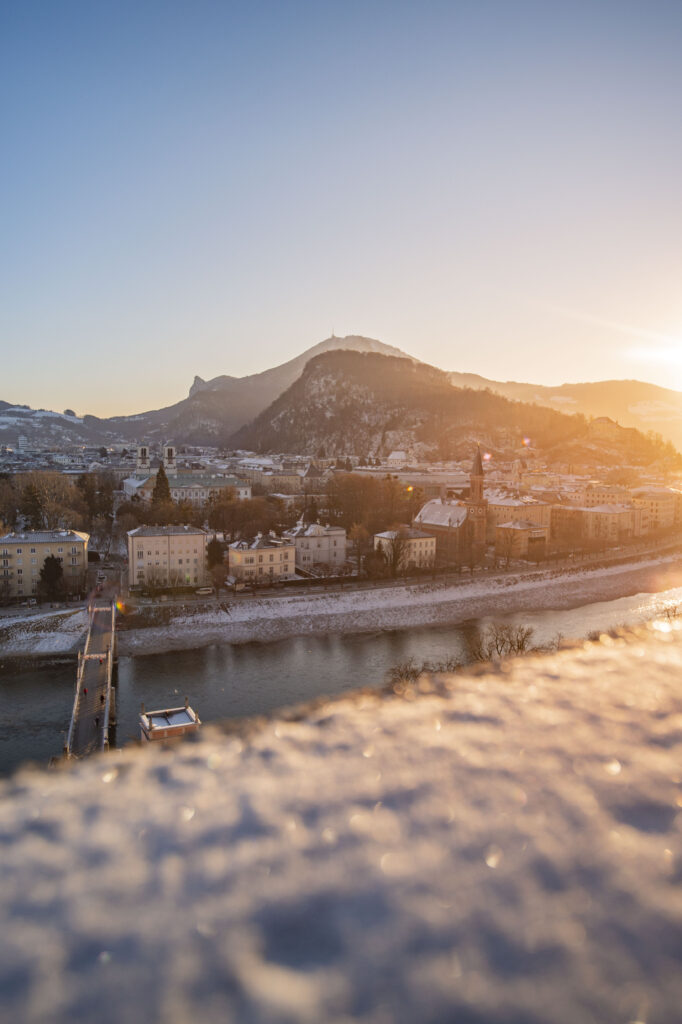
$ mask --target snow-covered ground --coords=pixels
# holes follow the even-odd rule
[[[86,610],[37,611],[23,616],[0,617],[0,659],[4,656],[42,656],[75,652],[87,633],[88,618]]]
[[[682,562],[679,556],[667,556],[635,563],[574,572],[538,572],[528,576],[510,575],[455,583],[425,582],[395,587],[241,599],[196,612],[174,612],[172,605],[162,606],[172,619],[168,625],[135,628],[135,616],[130,616],[119,633],[119,654],[128,655],[186,649],[214,644],[277,640],[298,635],[353,633],[455,623],[471,618],[497,615],[526,610],[571,608],[596,601],[605,601],[640,592],[652,593],[682,583]],[[88,626],[85,612],[36,612],[22,619],[0,619],[0,656],[46,655],[73,652],[83,640]]]
[[[502,671],[427,679],[398,697],[363,693],[231,732],[205,728],[197,740],[165,752],[147,747],[95,757],[65,772],[27,772],[0,785],[0,1017],[15,1024],[240,1022],[255,1024],[678,1024],[682,1002],[682,632],[664,622],[644,635],[508,663]]]
[[[169,625],[122,631],[119,635],[119,650],[121,654],[152,653],[224,643],[282,639],[294,635],[371,631],[453,623],[469,618],[542,608],[566,608],[641,592],[663,590],[665,574],[680,564],[680,557],[668,557],[638,563],[571,573],[533,574],[535,578],[511,576],[455,584],[425,583],[372,590],[354,590],[308,595],[246,599],[230,602],[227,612],[218,606],[211,612],[178,614]]]

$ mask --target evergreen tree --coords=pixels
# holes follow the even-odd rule
[[[207,543],[207,563],[209,570],[213,569],[214,567],[223,565],[224,561],[224,555],[222,545],[215,536]]]
[[[26,485],[22,493],[20,503],[20,512],[28,522],[28,524],[32,530],[39,530],[44,528],[44,511],[42,499],[36,486],[32,483]]]
[[[303,515],[304,521],[307,523],[314,523],[318,521],[319,513],[317,503],[313,496],[307,503]]]
[[[163,461],[161,461],[153,489],[151,501],[152,507],[155,510],[164,505],[172,504],[172,500],[167,476],[165,470]]]
[[[40,571],[39,588],[40,593],[50,600],[57,600],[64,596],[64,577],[62,565],[57,557],[51,555],[46,558]]]

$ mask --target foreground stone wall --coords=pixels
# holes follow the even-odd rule
[[[255,722],[231,732],[205,729],[200,739],[167,752],[149,748],[97,757],[62,772],[24,773],[2,784],[0,799],[0,1017],[14,1022],[135,1021],[325,1022],[515,1024],[642,1021],[669,1024],[680,1020],[682,931],[682,633],[663,622],[645,634],[507,664],[503,671],[430,678],[398,695],[358,694],[284,718]]]

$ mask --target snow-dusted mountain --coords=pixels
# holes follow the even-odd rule
[[[130,417],[119,417],[104,421],[114,430],[131,439],[143,437],[149,440],[171,437],[178,443],[224,443],[230,435],[257,416],[297,379],[310,359],[325,352],[342,349],[405,356],[400,350],[375,340],[358,336],[337,337],[332,336],[288,362],[260,373],[243,377],[219,376],[207,382],[196,376],[187,398],[170,407]]]
[[[223,443],[241,428],[252,422],[297,380],[310,360],[333,350],[346,350],[415,359],[396,348],[374,339],[353,335],[345,337],[330,337],[283,364],[256,374],[240,377],[222,375],[207,381],[196,375],[186,398],[165,408],[105,419],[87,415],[78,418],[68,410],[62,413],[31,409],[27,406],[0,401],[0,444],[16,445],[19,436],[26,436],[29,445],[106,444],[118,440],[126,441],[171,439],[178,443]],[[488,389],[507,398],[534,403],[566,413],[579,412],[589,417],[608,416],[623,426],[656,432],[682,450],[682,393],[638,381],[609,381],[569,384],[553,387],[510,381],[495,381],[475,374],[452,372],[447,375],[452,385],[479,390]]]
[[[107,430],[89,424],[90,417],[82,418],[75,415],[72,410],[67,410],[62,413],[43,409],[35,410],[25,405],[16,405],[0,400],[0,444],[16,447],[21,437],[25,438],[29,447],[63,446],[77,444],[91,444],[106,443],[110,438]]]
[[[671,455],[638,431],[599,420],[592,425],[584,418],[534,404],[514,401],[488,390],[454,387],[447,373],[414,360],[367,352],[327,351],[308,361],[301,376],[251,423],[230,437],[229,446],[265,452],[294,452],[311,455],[321,450],[328,456],[352,454],[383,456],[401,448],[428,457],[461,458],[469,455],[476,441],[483,441],[491,450],[512,458],[523,452],[522,439],[526,434],[549,461],[615,466],[626,464],[649,465]]]

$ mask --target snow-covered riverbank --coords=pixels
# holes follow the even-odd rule
[[[219,644],[277,640],[299,635],[322,635],[332,633],[355,633],[433,625],[454,624],[468,619],[543,609],[565,609],[599,601],[606,601],[639,593],[656,593],[682,585],[682,559],[676,555],[605,568],[568,572],[540,572],[525,576],[510,575],[455,583],[425,582],[396,587],[241,599],[214,608],[174,614],[172,605],[163,606],[169,623],[138,628],[133,617],[125,621],[119,635],[119,654],[126,655],[157,653]],[[46,658],[74,654],[83,640],[88,625],[85,610],[67,611],[46,611],[0,621],[0,667],[4,658]]]
[[[133,655],[199,647],[213,644],[276,640],[298,635],[322,635],[332,633],[353,633],[455,623],[471,618],[492,616],[524,610],[569,608],[596,601],[609,600],[642,592],[653,593],[682,585],[682,560],[677,556],[628,565],[572,573],[533,574],[533,578],[512,576],[454,584],[426,583],[374,590],[346,591],[322,594],[246,599],[229,604],[227,612],[219,607],[207,613],[177,615],[170,624],[142,629],[126,629],[119,634],[119,653]]]

